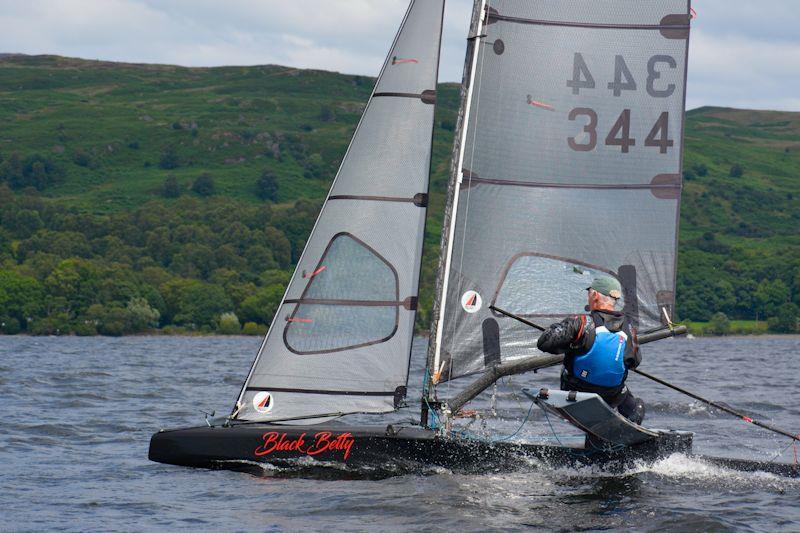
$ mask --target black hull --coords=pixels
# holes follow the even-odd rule
[[[640,459],[652,460],[677,452],[690,453],[692,433],[669,432],[649,442],[621,449],[609,450],[598,447],[574,448],[541,444],[524,444],[476,440],[458,437],[442,438],[435,431],[413,426],[395,427],[317,426],[285,426],[270,424],[239,424],[226,427],[206,427],[160,431],[152,436],[148,459],[158,462],[191,467],[220,468],[264,472],[258,464],[268,464],[289,475],[309,470],[323,470],[375,477],[423,472],[440,467],[456,472],[473,473],[518,469],[527,460],[537,460],[553,466],[575,466],[598,464],[608,468],[621,470]]]

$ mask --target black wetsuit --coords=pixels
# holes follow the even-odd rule
[[[636,368],[641,361],[641,354],[623,313],[614,311],[604,311],[596,310],[587,315],[573,316],[551,325],[538,339],[537,345],[540,350],[550,353],[565,353],[564,366],[561,377],[561,389],[597,393],[613,408],[617,409],[623,416],[636,423],[641,423],[645,413],[644,403],[639,399],[635,398],[625,384],[627,369]],[[572,370],[575,357],[587,354],[592,348],[595,338],[595,327],[604,326],[611,332],[624,332],[628,338],[624,355],[625,373],[619,386],[611,387],[598,386],[583,380],[573,374]]]

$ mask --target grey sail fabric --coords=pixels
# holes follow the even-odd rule
[[[624,288],[624,310],[641,330],[660,325],[665,311],[670,314],[674,301],[677,230],[680,198],[686,68],[690,19],[689,0],[567,0],[532,2],[490,0],[475,64],[472,98],[463,145],[463,163],[458,170],[458,180],[446,294],[438,294],[441,326],[433,360],[442,381],[478,372],[497,361],[498,334],[502,362],[536,354],[537,332],[489,310],[490,304],[546,325],[564,316],[584,312],[586,289],[595,275],[617,276]]]
[[[439,52],[444,0],[413,0],[375,86],[375,88],[271,326],[241,392],[235,412],[236,420],[309,423],[354,412],[380,413],[394,410],[405,395],[416,307],[427,198]]]

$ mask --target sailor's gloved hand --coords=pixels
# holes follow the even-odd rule
[[[642,358],[641,352],[638,345],[635,343],[635,339],[629,338],[626,348],[624,356],[624,364],[627,369],[634,369],[638,367],[641,362]]]
[[[586,322],[586,318],[578,316],[576,317],[569,317],[559,322],[552,324],[542,333],[537,342],[538,349],[547,353],[560,354],[564,353],[579,340],[583,332]]]

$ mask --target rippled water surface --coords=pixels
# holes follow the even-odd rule
[[[668,528],[693,531],[744,530],[800,530],[800,481],[759,473],[744,473],[712,466],[681,454],[634,467],[622,474],[611,474],[596,468],[554,469],[537,463],[521,464],[512,472],[463,475],[442,470],[381,480],[331,481],[258,477],[234,472],[198,470],[151,463],[146,458],[150,435],[160,427],[203,425],[202,410],[229,411],[259,344],[259,339],[140,337],[119,339],[0,337],[0,399],[5,409],[4,428],[0,433],[0,530],[138,530],[186,528],[224,530],[307,530],[332,527],[338,530],[379,530],[412,529],[469,531],[536,528],[554,530],[633,528],[641,531]],[[774,424],[800,433],[800,411],[797,400],[800,389],[800,337],[672,340],[648,345],[642,368],[708,397],[728,403]],[[794,462],[790,441],[711,410],[634,374],[629,380],[630,387],[648,403],[646,425],[696,431],[694,451],[701,454],[767,460],[784,450],[778,461]],[[556,386],[557,369],[549,369],[499,385],[494,399],[497,418],[485,425],[474,421],[466,431],[493,436],[514,433],[530,405],[518,392],[523,387]],[[536,410],[517,437],[568,437],[576,433],[561,422],[550,429]],[[415,347],[409,398],[419,397],[425,342],[419,338]],[[488,393],[475,406],[489,413],[493,404]],[[417,415],[414,405],[396,416],[407,419]],[[379,418],[362,416],[361,422],[384,422]]]

